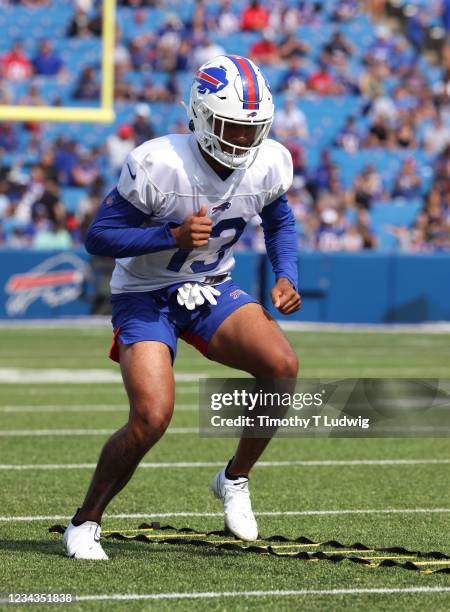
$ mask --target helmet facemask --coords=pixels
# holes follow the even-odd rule
[[[257,122],[250,122],[225,118],[212,113],[207,120],[208,127],[204,134],[210,139],[212,152],[206,151],[221,163],[230,168],[247,168],[255,161],[258,151],[264,140],[267,136],[272,123],[271,119],[262,120]],[[249,130],[249,139],[250,143],[246,147],[242,144],[236,144],[227,138],[226,132],[230,130],[229,125],[243,126]]]

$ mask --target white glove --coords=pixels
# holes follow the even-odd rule
[[[216,305],[217,301],[214,296],[219,296],[220,292],[213,286],[202,285],[197,283],[194,284],[186,283],[178,288],[177,299],[179,305],[184,306],[189,310],[194,310],[198,306],[202,305],[207,301],[212,305]]]

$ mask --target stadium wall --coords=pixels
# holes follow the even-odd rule
[[[299,254],[299,274],[303,305],[301,311],[291,316],[289,320],[353,323],[410,323],[428,321],[450,320],[450,254],[410,255],[367,253],[354,254],[310,252]],[[60,251],[0,250],[0,319],[25,318],[52,318],[90,315],[98,281],[96,268],[90,266],[90,258],[82,248],[69,251]],[[270,290],[274,279],[266,255],[246,252],[236,254],[236,266],[234,277],[241,287],[259,298],[276,318],[281,318],[271,305]]]

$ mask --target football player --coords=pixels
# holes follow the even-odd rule
[[[289,152],[280,144],[267,138],[273,120],[274,106],[270,88],[258,67],[247,58],[225,54],[203,65],[194,76],[188,111],[192,134],[169,135],[145,142],[129,154],[115,189],[105,199],[87,234],[86,247],[91,254],[114,257],[116,261],[111,283],[114,337],[109,357],[119,362],[130,405],[129,421],[106,442],[83,503],[67,527],[64,538],[66,555],[86,559],[108,559],[99,541],[101,517],[108,503],[128,482],[143,456],[162,437],[170,422],[174,406],[174,364],[178,337],[193,345],[208,358],[262,379],[296,379],[298,366],[296,355],[277,324],[254,298],[239,288],[230,275],[234,264],[233,249],[249,220],[260,215],[266,246],[276,279],[271,295],[274,307],[287,316],[300,308],[300,297],[297,288],[297,241],[294,218],[285,197],[292,181],[292,161]],[[250,500],[247,476],[271,438],[241,437],[233,458],[213,479],[211,487],[216,497],[223,502],[226,527],[238,538],[249,541],[257,539],[259,533]]]

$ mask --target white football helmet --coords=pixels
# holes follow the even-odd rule
[[[274,110],[273,100],[269,85],[259,68],[249,59],[235,55],[221,55],[206,63],[199,68],[194,78],[191,90],[188,113],[192,128],[201,148],[212,157],[228,168],[248,168],[255,160],[261,145],[268,134],[273,120]],[[227,124],[244,125],[252,129],[250,146],[239,146],[225,139]]]

